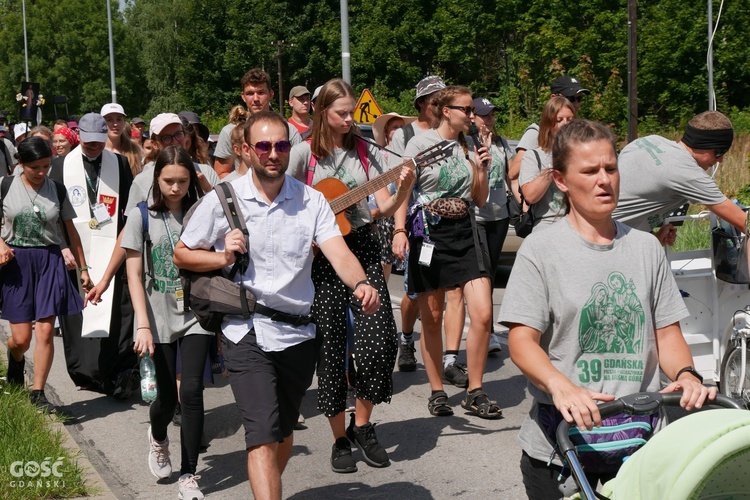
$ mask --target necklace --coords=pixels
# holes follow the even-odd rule
[[[29,188],[26,183],[26,181],[22,181],[27,195],[31,203],[33,211],[37,216],[41,218],[40,208],[35,204],[35,202],[44,184],[43,183],[39,190],[34,190],[36,194],[35,195],[33,200],[29,192]]]

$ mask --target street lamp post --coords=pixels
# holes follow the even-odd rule
[[[109,47],[110,65],[111,87],[112,103],[117,103],[117,96],[115,78],[115,66],[114,53],[113,42],[112,25],[111,8],[111,4],[110,0],[106,0],[107,6],[108,27]]]
[[[25,69],[26,82],[30,81],[29,73],[28,54],[27,31],[26,24],[25,1],[26,0],[22,0],[22,11],[23,23],[24,45]]]

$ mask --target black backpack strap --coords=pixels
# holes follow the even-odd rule
[[[148,269],[147,274],[152,281],[155,277],[153,267],[152,246],[152,242],[149,231],[149,213],[146,201],[142,201],[136,204],[140,211],[142,220],[142,237],[144,244],[144,256],[145,254]]]
[[[13,173],[13,162],[9,151],[5,143],[4,139],[0,138],[0,153],[5,157],[6,163],[7,175],[12,177]]]
[[[2,178],[0,182],[0,226],[2,226],[4,219],[4,208],[3,206],[5,197],[6,197],[12,183],[16,176],[7,176]]]
[[[404,127],[403,126],[404,134],[404,145],[407,145],[410,140],[415,136],[414,127],[410,124]]]
[[[230,230],[240,229],[244,235],[246,246],[249,245],[247,227],[244,219],[236,201],[236,193],[231,183],[220,183],[215,188],[220,202],[229,223]],[[230,271],[228,278],[232,280],[238,271],[242,274],[247,268],[249,264],[249,257],[248,253],[242,254],[235,252],[236,259],[235,263]],[[251,314],[246,300],[242,296],[245,292],[244,288],[240,285],[242,316],[247,317]]]

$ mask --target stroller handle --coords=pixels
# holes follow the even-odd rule
[[[602,419],[614,415],[622,413],[630,415],[649,415],[655,413],[663,406],[679,406],[682,393],[678,392],[667,393],[649,392],[645,392],[628,395],[613,401],[600,404],[598,408]],[[571,424],[563,420],[558,426],[556,432],[558,447],[561,454],[565,455],[571,450],[575,454],[575,448],[568,435]],[[741,405],[731,398],[718,394],[714,400],[706,400],[706,405],[734,409],[744,409]]]

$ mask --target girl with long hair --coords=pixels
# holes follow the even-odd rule
[[[381,298],[381,308],[372,315],[363,314],[360,305],[349,288],[338,278],[330,262],[320,253],[313,263],[312,278],[316,288],[316,294],[312,309],[321,343],[318,371],[319,387],[318,408],[328,417],[334,439],[331,465],[334,472],[355,472],[357,468],[351,453],[351,440],[363,451],[366,462],[375,467],[384,467],[390,464],[386,451],[378,442],[370,417],[376,404],[390,401],[393,389],[391,376],[397,353],[396,327],[390,304],[388,290],[380,263],[378,242],[372,227],[373,219],[365,197],[346,215],[352,230],[344,239],[367,273],[367,280],[357,285],[376,287]],[[386,164],[378,149],[359,138],[353,120],[356,100],[352,88],[341,79],[332,79],[324,85],[316,100],[316,111],[308,141],[295,145],[290,154],[289,175],[314,186],[323,180],[335,177],[351,189],[361,185],[383,173]],[[377,206],[385,217],[392,215],[398,206],[406,200],[414,180],[413,170],[404,166],[400,174],[401,188],[392,196],[385,187],[374,191]],[[356,397],[355,412],[347,430],[345,423],[347,384],[347,371],[357,373],[353,382]],[[347,310],[351,310],[354,318],[353,366],[347,367]]]
[[[127,251],[126,268],[136,321],[134,350],[141,355],[150,354],[155,362],[158,396],[150,406],[149,449],[149,467],[153,475],[161,479],[170,477],[172,471],[168,447],[167,426],[172,420],[177,403],[176,363],[179,351],[181,367],[181,380],[179,392],[182,415],[180,431],[182,462],[178,484],[181,498],[203,498],[198,486],[196,471],[204,418],[203,393],[203,372],[210,343],[214,338],[213,334],[203,329],[193,315],[183,310],[183,294],[178,269],[173,261],[174,247],[178,242],[184,215],[203,193],[192,160],[186,150],[178,146],[168,146],[160,152],[155,161],[153,184],[153,203],[147,207],[145,201],[130,212],[122,237],[122,247]],[[144,228],[147,228],[148,238],[144,238]]]

